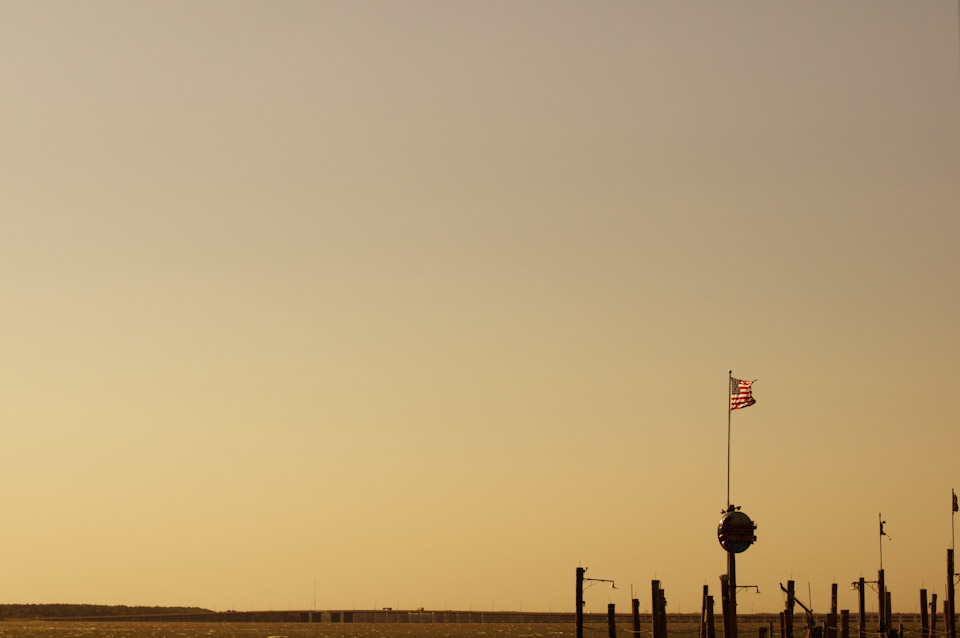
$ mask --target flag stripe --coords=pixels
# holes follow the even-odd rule
[[[731,377],[730,382],[730,409],[733,410],[744,408],[755,404],[757,400],[753,399],[751,386],[754,381],[748,381],[737,379]]]

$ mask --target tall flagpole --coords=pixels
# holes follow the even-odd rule
[[[730,504],[730,464],[731,430],[731,415],[732,411],[731,404],[732,382],[732,370],[729,371],[727,399],[728,411],[728,435],[727,458],[727,507],[729,510]]]
[[[883,528],[884,522],[882,519],[882,514],[878,512],[878,520],[880,524],[879,529],[879,537],[880,561],[880,570],[882,571],[883,567],[882,556],[882,537],[885,533]],[[883,595],[883,592],[880,593]]]

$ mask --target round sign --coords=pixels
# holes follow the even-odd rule
[[[731,506],[729,510],[722,515],[718,527],[718,539],[721,545],[728,553],[741,553],[756,541],[755,530],[757,526],[745,513],[735,509]]]

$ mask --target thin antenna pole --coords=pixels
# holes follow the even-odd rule
[[[955,510],[953,505],[956,501],[956,494],[954,489],[952,489],[951,514],[951,549],[955,549],[955,539],[954,522],[956,510]]]
[[[729,373],[727,398],[728,414],[728,429],[727,462],[727,507],[729,510],[730,504],[730,459],[731,437],[731,398],[730,400],[732,389],[732,369]]]

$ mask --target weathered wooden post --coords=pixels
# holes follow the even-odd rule
[[[615,603],[608,603],[608,632],[609,638],[617,638],[615,618]]]
[[[707,634],[707,608],[706,610],[708,594],[708,585],[704,585],[703,587],[701,611],[701,615],[699,631],[699,638],[706,638]]]
[[[707,638],[716,638],[714,608],[714,596],[707,596]]]
[[[727,574],[723,574],[720,576],[721,600],[721,609],[724,633],[725,637],[729,635],[730,630],[729,625],[730,612],[729,611],[729,578]]]
[[[737,638],[738,634],[737,619],[737,605],[736,598],[737,590],[736,567],[735,553],[729,551],[727,555],[728,561],[728,584],[729,590],[727,608],[730,618],[728,623],[725,622],[725,626],[728,626],[729,634],[725,634],[725,638]]]
[[[758,638],[768,638],[767,633],[767,627],[762,626],[758,628]]]
[[[946,628],[946,633],[949,638],[956,638],[955,591],[954,551],[952,548],[947,550],[947,570],[948,574],[947,591],[947,612],[945,616]]]
[[[866,632],[866,621],[865,598],[865,579],[861,576],[858,581],[858,612],[859,616],[858,621],[858,638],[865,638]]]
[[[894,631],[892,619],[892,613],[891,592],[886,591],[885,600],[886,624],[888,633],[893,633]]]
[[[884,571],[881,567],[878,572],[878,621],[879,625],[878,630],[879,634],[883,634],[887,631],[885,605],[886,601],[885,588]]]
[[[850,638],[849,631],[850,627],[849,626],[850,614],[849,610],[843,609],[845,610],[841,610],[841,638]]]
[[[786,638],[785,616],[785,612],[779,612],[780,632],[780,638]]]
[[[927,594],[927,590],[922,588],[920,592],[921,629],[921,638],[930,638],[929,625],[928,609]]]
[[[662,598],[660,594],[660,580],[651,580],[651,617],[653,632],[653,638],[663,638],[660,633],[659,608]]]
[[[938,612],[937,607],[937,596],[936,592],[931,594],[930,611],[930,636],[936,636],[937,616]]]
[[[661,626],[660,633],[660,638],[667,638],[668,634],[667,623],[667,614],[666,609],[667,605],[667,601],[665,597],[665,590],[661,587],[660,592],[661,600],[659,609],[661,617],[660,622]]]
[[[576,569],[576,638],[583,638],[583,607],[584,603],[583,598],[583,590],[584,568],[578,566]]]
[[[787,587],[787,597],[785,602],[784,621],[784,638],[793,638],[793,628],[795,597],[795,585],[793,580],[788,580]]]
[[[640,615],[639,609],[640,605],[639,599],[635,598],[632,601],[632,629],[635,637],[641,632]],[[701,636],[701,638],[706,638],[706,636]]]
[[[830,611],[826,618],[825,629],[825,634],[826,638],[837,638],[837,595],[838,587],[837,583],[832,583],[831,588],[831,600]]]

